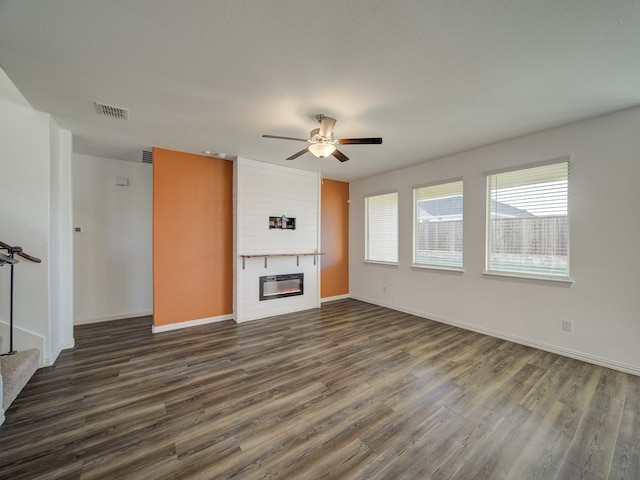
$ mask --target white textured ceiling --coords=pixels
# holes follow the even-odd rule
[[[5,0],[0,2],[0,65],[34,109],[51,113],[59,125],[74,132],[74,152],[139,162],[141,149],[152,146],[195,153],[208,150],[311,170],[321,169],[325,176],[346,181],[391,170],[531,132],[640,104],[640,1],[636,0],[381,0],[54,0]],[[317,124],[313,117],[320,112],[337,118],[335,137],[383,136],[383,145],[347,145],[340,148],[351,160],[341,165],[334,157],[320,161],[309,153],[289,163],[283,159],[304,147],[301,143],[261,138],[263,133],[304,138]],[[129,109],[129,121],[96,115],[94,100]]]

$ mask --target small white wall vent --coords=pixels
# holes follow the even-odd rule
[[[108,105],[96,102],[94,102],[98,114],[107,116],[119,119],[128,120],[128,110],[124,108]]]
[[[152,164],[153,162],[153,155],[151,150],[142,150],[142,162],[145,163]]]

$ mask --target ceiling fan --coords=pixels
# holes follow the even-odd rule
[[[381,144],[383,139],[379,137],[365,138],[333,139],[333,129],[336,122],[336,119],[320,114],[315,116],[320,124],[319,128],[311,130],[309,139],[269,135],[262,135],[263,138],[272,138],[298,141],[311,143],[311,145],[285,159],[288,160],[293,160],[307,152],[310,152],[318,158],[324,158],[331,155],[338,159],[341,163],[350,159],[337,149],[336,145],[365,144]]]

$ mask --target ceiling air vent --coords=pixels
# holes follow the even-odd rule
[[[119,119],[128,120],[128,110],[124,108],[103,104],[94,101],[98,114],[107,116]]]
[[[153,162],[153,158],[152,151],[150,150],[142,150],[142,162],[145,163],[152,164]]]

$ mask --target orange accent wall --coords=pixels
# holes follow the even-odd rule
[[[233,261],[232,162],[220,159],[155,148],[153,152],[153,283],[154,325],[158,326],[231,314],[233,291],[232,266]]]
[[[349,183],[325,179],[322,184],[321,195],[321,251],[325,253],[321,258],[321,288],[320,297],[325,298],[349,294],[348,244],[349,240],[348,230],[349,216]]]

